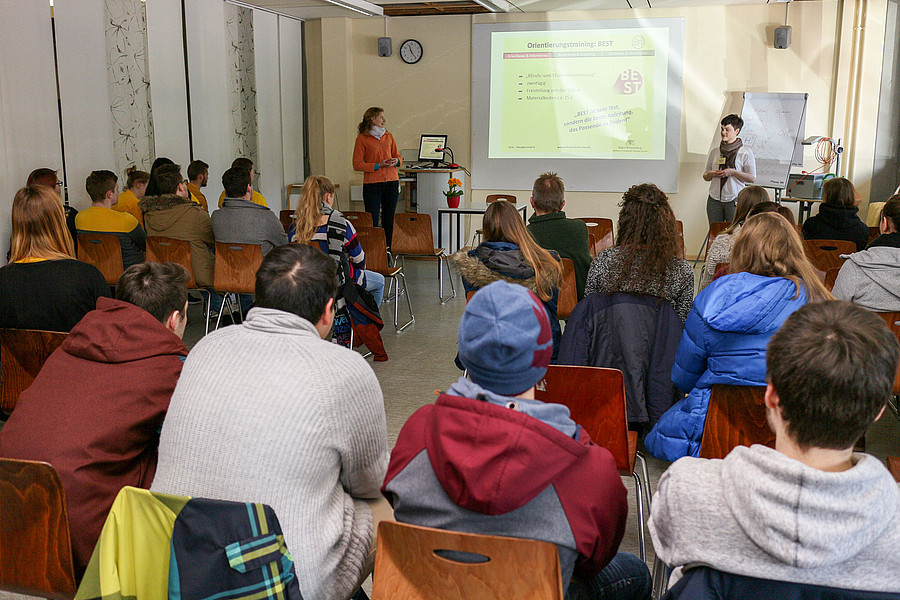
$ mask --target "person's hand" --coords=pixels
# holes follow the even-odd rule
[[[709,176],[711,178],[719,178],[723,176],[723,171],[721,170],[710,170],[705,173],[705,175]]]
[[[380,163],[381,167],[392,167],[396,165],[398,161],[396,159],[392,158],[387,158],[389,159],[386,159]]]
[[[736,169],[732,168],[725,168],[727,169],[720,170],[719,173],[720,173],[719,177],[730,177],[735,176],[738,172]]]

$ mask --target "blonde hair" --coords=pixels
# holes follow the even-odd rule
[[[66,224],[64,210],[59,196],[52,187],[40,185],[32,185],[20,189],[14,197],[11,214],[12,231],[10,263],[29,258],[51,259],[50,260],[75,258],[74,246]]]
[[[487,242],[505,241],[517,244],[525,260],[535,270],[535,284],[537,296],[545,302],[553,297],[553,289],[557,288],[562,277],[561,262],[557,260],[548,252],[537,244],[527,230],[515,206],[504,200],[499,200],[490,204],[484,214],[482,234]]]
[[[769,195],[765,188],[755,185],[747,185],[738,194],[736,198],[736,206],[735,215],[731,224],[725,229],[725,233],[732,234],[747,218],[751,209],[760,203],[769,201]]]
[[[321,208],[327,194],[335,194],[335,186],[329,179],[323,176],[310,176],[305,180],[294,216],[296,227],[295,241],[303,243],[309,242],[318,227],[319,219],[323,213]]]
[[[805,253],[804,244],[795,227],[777,212],[765,212],[748,218],[737,235],[732,252],[729,267],[729,273],[746,272],[769,277],[783,277],[794,282],[797,289],[796,299],[799,294],[801,284],[806,291],[807,301],[826,300],[834,298],[824,285]]]

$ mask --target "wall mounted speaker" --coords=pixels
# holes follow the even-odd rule
[[[380,37],[377,42],[378,56],[383,57],[390,57],[392,54],[392,41],[390,37]]]
[[[791,36],[792,26],[780,26],[775,29],[774,48],[779,49],[786,49],[790,46],[791,40]]]

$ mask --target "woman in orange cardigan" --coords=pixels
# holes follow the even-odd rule
[[[359,126],[353,154],[353,169],[364,173],[363,196],[366,211],[372,215],[374,226],[384,227],[387,246],[391,246],[394,215],[399,195],[399,176],[397,167],[400,163],[400,154],[393,136],[384,128],[386,121],[383,108],[370,106],[365,112]]]

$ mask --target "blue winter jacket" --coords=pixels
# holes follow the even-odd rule
[[[791,280],[778,277],[768,277],[742,272],[722,277],[714,281],[697,296],[687,318],[672,370],[672,380],[678,388],[690,393],[664,413],[645,439],[646,448],[655,457],[670,461],[686,456],[698,457],[711,389],[714,384],[764,386],[766,373],[765,352],[768,341],[790,314],[806,303],[805,288],[796,286]]]

